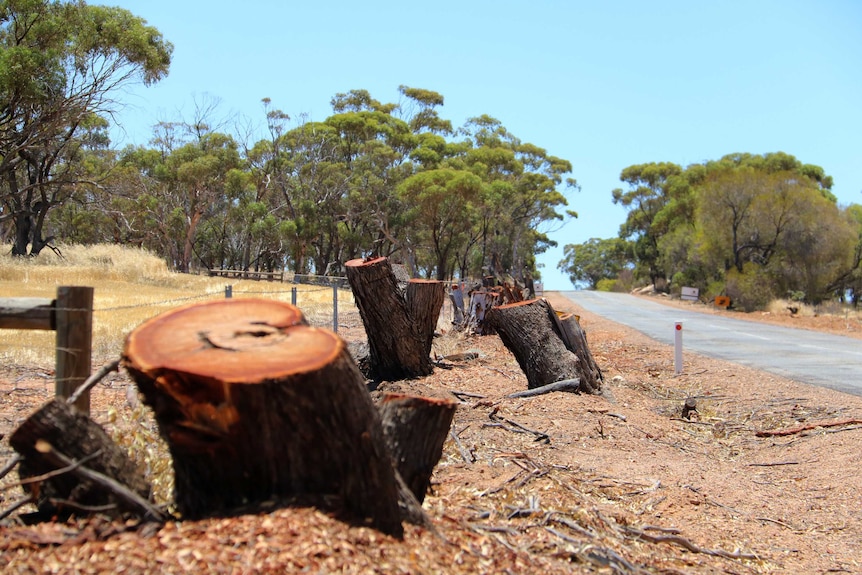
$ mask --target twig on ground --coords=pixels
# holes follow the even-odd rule
[[[629,533],[651,543],[674,543],[694,553],[706,554],[707,555],[732,559],[749,559],[754,560],[759,559],[757,555],[739,552],[740,551],[730,552],[718,549],[715,550],[703,548],[693,543],[687,539],[678,535],[651,535],[642,530],[627,526],[624,528]]]
[[[453,440],[463,460],[468,464],[474,463],[476,460],[475,456],[464,447],[457,434],[452,430],[448,433]]]
[[[12,457],[2,469],[0,469],[0,480],[4,477],[21,461],[22,457],[21,455],[16,455]]]
[[[748,466],[759,467],[785,466],[786,465],[799,465],[799,462],[795,461],[779,461],[781,462],[761,463],[754,463],[748,464]]]
[[[493,426],[499,426],[506,430],[518,433],[525,433],[535,435],[536,437],[535,441],[540,441],[544,443],[550,443],[550,437],[545,433],[531,429],[510,419],[504,418],[497,416],[498,408],[495,407],[489,415],[489,418],[494,422]],[[512,427],[508,427],[502,423],[507,424]],[[489,426],[489,424],[485,424],[485,426]]]
[[[796,531],[796,529],[789,525],[781,521],[773,519],[766,517],[756,517],[755,519],[760,521],[764,521],[774,523],[781,526],[793,531]]]
[[[484,399],[485,396],[478,394],[471,393],[463,391],[453,390],[449,390],[455,397],[461,401],[464,401],[465,396],[467,398]]]
[[[58,451],[47,441],[39,440],[36,445],[37,449],[49,459],[53,459],[60,464],[72,467],[71,472],[97,484],[113,493],[127,504],[144,512],[144,514],[159,522],[167,521],[168,515],[136,493],[132,491],[117,481],[99,472],[81,466],[80,462],[76,462]]]
[[[813,423],[797,427],[778,430],[769,430],[759,431],[754,434],[758,437],[771,437],[791,435],[814,429],[854,425],[862,424],[862,419],[846,419],[837,421]]]
[[[110,373],[114,371],[118,371],[120,360],[115,360],[100,368],[97,372],[93,374],[84,381],[67,399],[67,403],[74,404],[80,397],[86,393],[99,382]]]
[[[50,471],[38,476],[33,476],[15,483],[0,487],[0,491],[13,488],[40,482],[71,472],[78,467],[89,461],[102,455],[103,450],[99,450],[77,461],[63,467]]]
[[[4,510],[0,511],[0,520],[4,519],[13,513],[17,510],[25,505],[34,501],[34,498],[31,496],[27,496],[21,499],[20,499],[15,502],[10,506]]]

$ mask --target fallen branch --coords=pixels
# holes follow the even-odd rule
[[[517,433],[525,433],[534,435],[536,437],[535,441],[540,441],[544,443],[550,443],[550,437],[545,433],[531,429],[516,422],[508,419],[497,416],[498,407],[493,410],[489,415],[489,418],[498,426],[509,431]],[[508,425],[512,427],[507,427],[504,423]],[[485,426],[489,426],[489,424],[485,424]]]
[[[89,469],[72,460],[55,449],[47,441],[39,440],[36,445],[37,450],[48,458],[55,460],[55,464],[69,466],[72,473],[92,482],[108,490],[130,506],[139,509],[156,521],[165,522],[169,516],[142,497],[115,480],[101,473]]]
[[[14,455],[0,471],[0,480],[4,477],[21,461],[22,457],[21,455]]]
[[[759,556],[752,554],[742,553],[738,551],[734,552],[728,552],[720,549],[716,550],[703,548],[680,536],[676,535],[652,535],[638,529],[626,526],[625,529],[628,533],[636,536],[650,543],[673,543],[682,547],[691,552],[732,559],[743,559],[756,560]]]
[[[846,419],[842,420],[829,422],[819,422],[793,428],[789,428],[780,430],[771,430],[759,431],[754,434],[758,437],[769,437],[786,436],[800,433],[806,431],[821,428],[837,427],[840,426],[862,424],[862,419]]]
[[[13,513],[20,508],[29,503],[34,502],[35,499],[31,496],[28,495],[23,498],[16,501],[10,506],[4,510],[0,511],[0,520],[4,519]]]
[[[102,455],[103,450],[98,450],[90,455],[63,467],[48,472],[37,476],[29,477],[16,483],[10,484],[0,487],[0,491],[30,484],[37,483],[71,472],[85,463]]]
[[[74,404],[80,397],[86,393],[106,376],[113,371],[118,371],[120,360],[115,360],[100,368],[97,372],[88,377],[67,399],[67,403]]]
[[[458,436],[453,430],[450,430],[449,435],[453,440],[463,460],[468,464],[472,464],[475,460],[475,456],[466,449],[463,445]]]
[[[510,394],[505,397],[510,398],[522,398],[531,397],[558,391],[563,391],[575,393],[579,393],[580,383],[580,378],[572,378],[550,383],[542,386]]]
[[[779,466],[792,465],[797,465],[800,463],[796,461],[779,461],[781,462],[760,463],[756,463],[748,464],[748,466],[763,467]]]
[[[455,397],[461,401],[465,401],[464,398],[486,399],[484,395],[455,390],[449,390]]]

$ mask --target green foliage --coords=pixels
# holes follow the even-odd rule
[[[851,290],[862,259],[862,230],[847,210],[838,207],[831,189],[833,181],[820,166],[805,164],[785,152],[762,154],[731,154],[683,169],[668,163],[641,164],[624,169],[620,177],[630,188],[613,190],[613,200],[630,210],[619,236],[632,241],[636,276],[649,276],[654,283],[669,276],[673,290],[688,285],[716,295],[725,292],[748,310],[762,305],[776,294],[803,292],[809,304],[831,298],[836,291]]]
[[[599,289],[599,283],[603,280],[614,280],[628,263],[628,244],[623,240],[618,238],[606,239],[592,238],[581,244],[567,244],[564,248],[564,259],[558,263],[558,269],[568,274],[569,278],[573,285],[586,282],[590,288]]]
[[[734,307],[749,312],[764,309],[770,301],[776,298],[775,281],[766,270],[752,263],[747,263],[741,273],[734,268],[728,272],[726,280],[726,294],[730,297]]]
[[[81,155],[107,146],[106,122],[96,116],[111,113],[114,104],[113,94],[132,82],[154,83],[164,77],[168,71],[172,49],[155,28],[123,9],[88,5],[84,2],[66,2],[42,0],[0,0],[0,163],[0,193],[4,213],[14,228],[13,255],[37,255],[53,238],[43,236],[43,225],[52,208],[61,206],[77,195],[76,184],[102,176],[94,170],[99,164]]]

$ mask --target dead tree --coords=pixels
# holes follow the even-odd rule
[[[147,504],[135,505],[134,499],[147,501],[151,490],[143,475],[123,449],[114,443],[103,428],[63,399],[54,399],[43,406],[20,425],[9,438],[9,443],[22,457],[18,470],[24,489],[33,499],[41,515],[48,517],[91,512],[96,509],[101,513],[118,516],[128,512],[143,516],[142,509]],[[107,489],[95,476],[105,477],[115,481],[133,495],[124,497],[123,489]],[[28,480],[39,477],[45,478],[34,482]]]
[[[380,417],[365,386],[364,379],[339,335],[323,329],[309,327],[298,308],[273,300],[229,299],[181,307],[145,322],[127,337],[122,362],[154,412],[161,434],[169,445],[175,473],[175,500],[178,511],[185,517],[198,517],[254,508],[266,502],[312,504],[339,512],[347,519],[362,522],[395,536],[402,536],[395,471],[383,436]]]
[[[430,375],[433,370],[430,352],[435,327],[441,310],[446,288],[443,282],[411,279],[403,292],[399,287],[388,259],[382,257],[369,260],[357,259],[346,262],[347,277],[355,298],[368,338],[370,362],[370,377],[377,380],[398,380]]]
[[[430,480],[433,470],[441,456],[444,443],[449,433],[450,426],[458,403],[447,400],[418,397],[400,394],[386,394],[378,404],[381,415],[384,434],[396,468],[420,504],[423,500],[430,485]]]
[[[601,374],[593,361],[585,340],[578,335],[582,333],[576,319],[567,318],[565,327],[547,300],[534,299],[492,308],[487,314],[486,319],[499,335],[505,346],[512,352],[526,376],[529,390],[564,380],[579,379],[579,391],[586,393],[601,393]]]

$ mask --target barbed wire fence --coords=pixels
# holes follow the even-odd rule
[[[300,309],[310,325],[333,330],[346,339],[364,337],[364,331],[359,313],[344,277],[339,279],[324,286],[317,283],[296,284],[289,287],[283,284],[273,284],[271,289],[261,285],[261,289],[248,289],[226,284],[223,290],[203,292],[187,296],[117,305],[98,306],[98,292],[93,310],[93,363],[118,357],[127,333],[150,318],[180,306],[201,302],[229,298],[265,298],[292,304]],[[1,330],[0,335],[0,360],[8,366],[18,366],[41,369],[48,375],[53,368],[56,351],[56,342],[50,332],[27,330]]]
[[[248,288],[249,282],[242,282],[242,287],[228,283],[222,289],[206,291],[187,296],[117,305],[99,306],[98,290],[95,304],[93,308],[93,366],[118,358],[126,335],[144,321],[179,306],[228,298],[266,298],[292,304],[300,309],[310,325],[333,330],[349,343],[363,343],[367,340],[361,317],[346,278],[340,277],[286,275],[283,282],[260,282],[260,289]],[[50,378],[56,352],[55,341],[49,333],[36,331],[6,332],[0,331],[0,360],[8,366],[20,366],[23,371],[31,372],[35,369]],[[452,315],[451,305],[447,297],[440,315],[440,326],[449,326]]]

